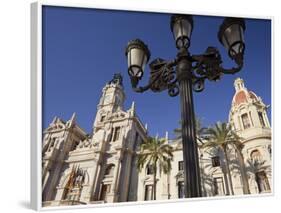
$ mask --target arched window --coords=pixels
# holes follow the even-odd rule
[[[263,114],[262,112],[258,112],[259,119],[262,127],[265,127],[266,126],[265,123],[264,119]]]
[[[246,129],[250,128],[251,124],[250,126],[250,121],[247,113],[245,113],[241,115],[241,117],[244,129]]]
[[[147,165],[146,168],[146,174],[148,175],[152,175],[154,173],[153,168],[153,166],[151,165]]]
[[[115,166],[114,164],[110,164],[106,167],[105,171],[105,175],[113,175],[113,173]]]
[[[253,150],[250,155],[251,159],[252,160],[257,162],[261,162],[262,158],[260,152],[257,150]]]

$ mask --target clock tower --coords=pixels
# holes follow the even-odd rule
[[[94,132],[95,132],[98,126],[103,126],[103,124],[110,115],[118,111],[123,110],[123,106],[125,99],[125,94],[123,88],[123,79],[121,74],[120,73],[116,73],[115,75],[114,73],[113,79],[106,84],[102,91],[102,95],[100,99],[99,103],[97,107],[97,112],[95,120],[93,127]]]

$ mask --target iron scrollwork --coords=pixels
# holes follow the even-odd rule
[[[221,56],[217,48],[213,47],[208,47],[204,53],[200,55],[195,55],[191,56],[192,67],[191,71],[192,85],[193,91],[200,92],[204,90],[205,86],[205,80],[216,81],[220,80],[223,74],[233,74],[241,70],[243,64],[238,64],[238,67],[229,69],[224,69],[222,66],[222,61]],[[131,77],[132,87],[137,92],[143,92],[150,89],[154,92],[161,92],[168,89],[168,94],[172,97],[178,96],[179,92],[179,83],[175,69],[174,69],[177,64],[177,59],[170,61],[165,60],[161,58],[157,58],[149,64],[150,70],[150,76],[148,85],[143,87],[137,87],[139,79],[137,78]]]
[[[160,92],[164,90],[168,89],[168,94],[173,97],[178,95],[179,93],[179,89],[178,87],[176,73],[173,67],[175,63],[173,61],[171,62],[166,61],[160,58],[156,59],[150,63],[150,82],[152,82],[151,87],[150,87],[153,92]],[[154,80],[157,79],[159,80]]]

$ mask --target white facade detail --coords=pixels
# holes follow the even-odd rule
[[[140,150],[140,144],[148,138],[147,126],[143,125],[136,112],[136,106],[134,102],[128,110],[124,110],[125,95],[122,84],[122,77],[117,74],[104,88],[98,105],[92,133],[88,134],[76,124],[75,114],[66,122],[56,117],[43,133],[42,168],[43,206],[73,205],[112,202],[142,201],[152,199],[153,185],[153,176],[146,167],[140,171],[137,170],[137,155]],[[247,90],[242,79],[239,78],[235,80],[234,86],[236,91],[232,103],[229,115],[229,122],[243,139],[242,159],[240,159],[234,149],[229,146],[229,153],[231,177],[226,174],[224,154],[214,150],[198,150],[200,158],[200,166],[203,196],[213,196],[238,195],[245,194],[244,186],[247,179],[249,192],[253,194],[270,192],[272,188],[271,179],[271,130],[266,111],[267,107],[255,93]],[[169,174],[157,173],[156,190],[156,200],[175,199],[183,197],[184,178],[182,162],[183,160],[181,140],[170,140],[167,133],[165,141],[173,147],[174,160],[172,162],[172,169]],[[245,167],[241,166],[244,161]]]

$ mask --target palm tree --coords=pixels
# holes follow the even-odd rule
[[[159,174],[161,175],[162,171],[165,174],[169,173],[171,169],[171,162],[173,159],[173,149],[171,145],[167,144],[165,144],[165,139],[160,139],[149,137],[148,140],[141,145],[141,149],[139,155],[138,153],[137,167],[139,172],[142,170],[145,165],[152,166],[153,174],[153,196],[155,201],[156,199],[156,184],[157,166],[159,166]]]
[[[223,151],[225,158],[226,167],[226,171],[229,181],[229,187],[231,191],[231,194],[234,195],[232,180],[230,171],[229,167],[228,146],[231,145],[238,151],[239,155],[242,159],[241,160],[241,164],[244,169],[244,163],[243,156],[241,153],[243,146],[241,142],[243,139],[239,136],[232,130],[231,126],[226,123],[217,122],[214,127],[208,128],[207,132],[208,136],[207,141],[200,147],[205,148],[218,148]],[[245,181],[245,170],[243,169],[242,173],[243,183],[244,181],[243,187],[246,194],[249,191],[247,185],[248,182],[247,179]]]

